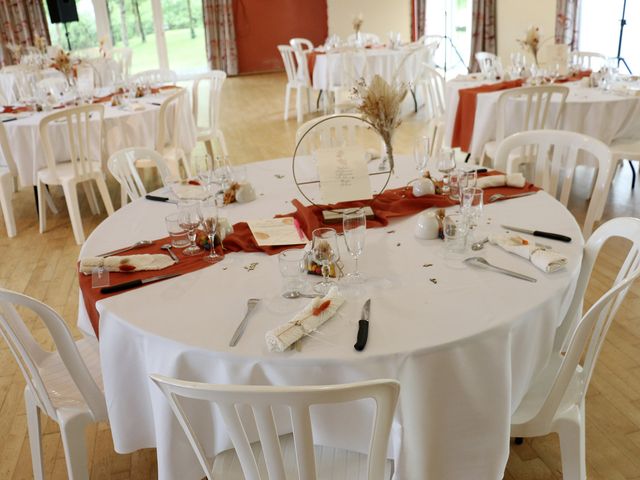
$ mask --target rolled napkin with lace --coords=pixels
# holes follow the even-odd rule
[[[523,188],[526,183],[525,177],[520,173],[491,175],[478,178],[476,186],[483,189],[497,187],[502,187],[506,186],[508,187]]]
[[[537,247],[535,243],[516,235],[491,235],[489,238],[490,243],[496,245],[509,252],[530,260],[532,264],[541,270],[547,273],[552,273],[564,267],[567,263],[567,257],[556,252]]]
[[[316,330],[324,323],[333,316],[344,302],[344,298],[340,293],[336,287],[332,287],[324,297],[320,298],[314,298],[302,311],[297,314],[288,322],[266,333],[265,338],[269,351],[274,352],[283,352],[298,340]]]
[[[102,267],[107,271],[112,272],[133,272],[147,270],[160,270],[168,267],[176,263],[173,259],[167,255],[161,254],[141,254],[137,255],[116,256],[104,257],[88,257],[80,261],[80,272],[86,275],[91,274],[94,269]]]

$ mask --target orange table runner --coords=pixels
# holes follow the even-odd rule
[[[375,218],[367,221],[367,228],[377,228],[387,226],[390,219],[412,215],[431,207],[448,207],[457,204],[446,196],[439,195],[413,196],[411,187],[403,187],[386,190],[371,201],[361,201],[345,202],[327,206],[305,206],[296,199],[292,201],[296,211],[276,217],[296,217],[307,238],[311,240],[313,230],[323,227],[330,227],[342,232],[342,224],[324,224],[322,211],[327,209],[369,206],[374,210]],[[224,252],[221,246],[215,247],[218,254],[233,252],[262,252],[273,256],[288,248],[303,248],[305,245],[293,246],[258,246],[246,222],[240,222],[233,225],[234,232],[224,239]],[[144,271],[127,273],[110,272],[110,284],[117,284],[136,279],[142,279],[174,273],[189,273],[212,265],[205,262],[202,255],[184,256],[180,249],[172,249],[179,256],[180,262],[160,271]],[[123,292],[116,292],[105,294],[101,293],[99,288],[93,289],[91,275],[84,275],[78,271],[80,287],[87,312],[96,335],[99,336],[99,315],[95,305],[98,301]],[[540,189],[531,184],[526,184],[524,188],[502,187],[485,189],[484,198],[487,203],[490,196],[498,193],[509,195],[530,191],[536,191]],[[160,247],[166,243],[170,243],[170,237],[165,237],[155,241],[153,245],[135,250],[135,254],[165,253]],[[480,176],[499,174],[501,172],[491,172]]]

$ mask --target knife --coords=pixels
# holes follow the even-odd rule
[[[557,240],[568,243],[572,241],[572,238],[567,236],[555,233],[536,230],[532,230],[521,228],[505,225],[500,226],[505,229],[527,234],[530,234],[534,236],[542,237],[550,239]]]
[[[354,347],[357,351],[361,351],[365,348],[367,341],[368,337],[368,333],[370,312],[370,304],[371,300],[369,298],[364,304],[362,308],[362,315],[359,321],[359,325],[357,335],[357,339],[356,343]]]
[[[101,288],[100,292],[104,294],[116,292],[125,290],[151,283],[171,278],[176,277],[181,275],[181,273],[174,273],[172,274],[157,276],[145,279],[138,279],[122,283]]]
[[[167,197],[158,196],[147,194],[146,196],[145,194],[145,199],[153,201],[156,201],[170,203],[176,203],[178,202]]]

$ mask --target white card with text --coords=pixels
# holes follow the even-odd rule
[[[319,149],[314,152],[318,168],[318,173],[320,184],[320,189],[323,202],[329,204],[357,200],[372,199],[371,185],[367,165],[365,148],[357,146]]]

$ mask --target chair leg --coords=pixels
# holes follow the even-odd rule
[[[604,190],[601,195],[601,202],[598,208],[596,215],[596,220],[598,221],[602,219],[603,214],[610,190],[612,184],[614,179],[615,174],[617,170],[619,159],[613,157],[611,167],[608,172],[608,178],[607,178]],[[591,191],[593,193],[593,187]]]
[[[34,480],[44,480],[42,452],[40,410],[28,386],[24,393],[27,420],[28,432],[32,461],[33,475]]]
[[[128,195],[126,191],[126,188],[121,183],[120,188],[120,202],[121,207],[124,207],[128,202]]]
[[[319,110],[320,108],[320,101],[323,95],[323,90],[320,90],[318,94],[318,95],[316,103],[316,110]]]
[[[69,419],[62,419],[60,422],[60,428],[69,480],[89,480],[87,452],[85,438],[85,434],[86,426],[91,422],[86,418],[81,416],[77,416]]]
[[[205,148],[212,162],[214,161],[215,157],[215,152],[213,146],[213,141],[209,138],[204,141]]]
[[[301,86],[296,89],[296,102],[297,122],[301,123],[303,119],[302,104]]]
[[[572,418],[566,417],[558,421],[556,425],[556,429],[559,435],[561,454],[563,479],[568,480],[586,480],[586,463],[585,454],[584,401],[580,407],[574,407]]]
[[[85,239],[82,224],[77,193],[77,185],[73,183],[68,184],[64,184],[63,189],[68,211],[72,225],[72,228],[77,245],[82,245]]]
[[[287,85],[286,90],[285,96],[284,117],[284,121],[288,120],[288,116],[290,104],[290,97],[291,89],[290,85]]]
[[[411,94],[413,99],[414,105],[414,112],[417,113],[418,111],[418,107],[416,94],[415,89],[411,88],[410,91]]]
[[[114,210],[105,180],[101,175],[95,179],[97,187],[108,214],[109,216],[113,214]]]
[[[632,190],[635,189],[636,177],[636,171],[634,166],[631,160],[628,160],[628,163],[632,171]]]
[[[307,113],[310,113],[311,111],[311,103],[310,94],[310,90],[309,88],[305,88],[307,100]]]
[[[219,129],[216,129],[216,137],[220,145],[222,152],[225,157],[228,156],[228,152],[225,139],[223,132]]]
[[[38,183],[36,187],[36,199],[37,209],[39,217],[39,232],[44,234],[46,227],[46,209],[45,202],[44,198],[46,189],[44,188],[44,184],[38,180]]]
[[[94,189],[91,183],[87,181],[88,182],[82,182],[82,186],[86,196],[91,211],[94,216],[100,213],[100,211]]]
[[[60,212],[59,211],[54,202],[49,190],[49,187],[47,186],[44,191],[45,196],[45,200],[47,205],[53,214],[57,214]]]
[[[179,158],[178,162],[182,161],[183,166],[185,170],[185,172],[188,178],[192,178],[192,173],[190,156],[186,154],[184,154]]]
[[[16,234],[16,226],[12,203],[13,181],[13,177],[9,175],[0,176],[0,205],[5,223],[8,237],[14,237]]]

